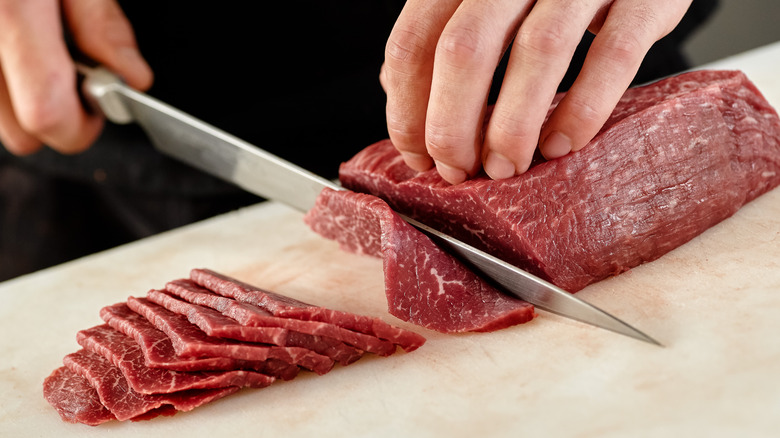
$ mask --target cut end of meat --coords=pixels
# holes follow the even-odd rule
[[[534,317],[534,307],[528,303],[505,295],[466,267],[458,260],[441,249],[426,236],[393,212],[385,202],[374,196],[347,191],[324,189],[317,199],[316,205],[305,217],[305,222],[315,231],[328,238],[337,240],[344,249],[358,248],[355,252],[382,256],[383,260],[385,287],[389,313],[403,320],[437,331],[447,333],[474,331],[493,331],[529,321]]]

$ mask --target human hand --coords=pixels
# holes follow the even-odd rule
[[[589,0],[581,1],[559,0],[408,0],[389,37],[380,79],[387,94],[387,124],[390,138],[411,168],[422,172],[434,165],[446,181],[455,184],[474,176],[482,167],[492,179],[508,178],[528,170],[536,147],[548,159],[560,157],[584,147],[598,132],[631,82],[649,48],[676,27],[693,0]],[[567,69],[576,48],[587,29],[596,35],[579,76],[541,129],[557,88]],[[482,136],[487,97],[495,69],[510,43],[512,48],[505,77],[490,119]]]
[[[64,40],[62,24],[66,25],[77,47],[82,53],[117,73],[131,86],[144,90],[150,87],[153,79],[151,70],[139,53],[131,26],[115,0],[0,0],[0,142],[12,153],[22,155],[37,151],[45,144],[62,153],[75,153],[85,150],[98,136],[102,128],[102,117],[91,114],[83,108],[76,88],[76,72]]]

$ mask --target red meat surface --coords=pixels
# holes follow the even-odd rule
[[[253,370],[285,380],[291,380],[298,375],[299,369],[296,365],[279,360],[273,359],[262,361],[249,361],[223,357],[184,358],[177,354],[169,337],[142,316],[134,312],[124,302],[102,308],[100,313],[101,318],[110,326],[135,340],[143,352],[146,365],[153,368],[160,368],[179,371],[199,371],[245,369]]]
[[[396,210],[447,233],[572,292],[662,256],[736,212],[744,204],[780,184],[780,118],[746,75],[737,71],[693,71],[627,91],[598,135],[583,149],[556,160],[539,163],[520,176],[495,182],[484,176],[453,186],[442,180],[434,170],[418,173],[407,167],[389,140],[369,146],[340,167],[340,180],[346,188],[380,197]]]
[[[255,305],[243,302],[217,294],[202,287],[190,280],[178,280],[167,283],[166,287],[167,291],[189,302],[209,307],[216,310],[246,326],[255,327],[282,327],[317,336],[323,336],[341,340],[345,343],[363,351],[385,356],[393,354],[396,350],[396,346],[393,342],[379,338],[373,335],[355,332],[333,324],[316,321],[308,321],[274,316],[269,312]]]
[[[230,386],[243,387],[266,387],[275,381],[273,377],[253,371],[243,370],[207,371],[187,372],[148,367],[145,363],[144,357],[140,347],[133,339],[119,332],[105,324],[77,332],[77,341],[84,349],[102,356],[109,361],[120,370],[130,386],[134,391],[144,394],[168,393],[192,389],[200,389],[221,388]]]
[[[303,218],[313,230],[326,237],[338,241],[344,250],[383,257],[385,288],[389,312],[400,319],[431,329],[444,332],[491,331],[526,322],[534,317],[533,305],[501,293],[455,258],[435,245],[429,238],[406,222],[383,201],[374,196],[347,191],[325,189],[318,198],[316,206]]]
[[[230,277],[205,269],[193,269],[190,274],[190,278],[198,284],[218,294],[260,307],[274,316],[333,324],[346,329],[375,336],[389,341],[400,346],[408,352],[420,347],[425,341],[424,337],[416,333],[393,326],[379,319],[320,307],[301,302],[242,282]]]
[[[178,411],[189,411],[198,406],[223,397],[237,391],[239,387],[231,387],[212,389],[195,389],[165,394],[141,394],[135,391],[130,387],[119,369],[101,356],[82,349],[66,356],[63,360],[66,367],[74,373],[85,378],[96,391],[101,403],[120,421],[132,419],[160,408],[164,408],[169,405]]]
[[[96,390],[87,379],[75,373],[63,366],[54,370],[43,382],[43,394],[48,403],[56,409],[63,421],[71,423],[80,423],[95,426],[117,418],[101,402]]]
[[[77,332],[76,338],[82,349],[63,357],[64,367],[57,368],[43,381],[43,395],[64,421],[95,426],[114,419],[137,421],[172,415],[179,411],[186,411],[238,391],[242,387],[261,388],[271,385],[276,379],[293,380],[302,368],[320,375],[330,372],[336,362],[345,365],[351,364],[371,350],[386,356],[394,353],[397,345],[391,341],[351,330],[328,322],[291,319],[272,314],[262,308],[213,293],[189,280],[176,280],[165,287],[178,292],[151,289],[144,298],[129,297],[127,301],[102,308],[99,315],[106,323]],[[423,337],[380,322],[374,322],[379,331],[391,334],[410,350],[424,343]],[[328,311],[333,320],[366,323],[375,319],[342,312]],[[275,302],[298,302],[273,293]],[[366,344],[365,350],[349,344],[343,339]],[[244,324],[228,316],[234,314],[250,323]],[[230,278],[214,273],[222,280]]]
[[[330,371],[335,363],[332,359],[304,348],[271,346],[209,336],[181,315],[176,314],[144,298],[129,297],[127,302],[130,309],[142,315],[171,339],[174,349],[179,356],[186,357],[224,357],[249,361],[264,361],[270,359],[274,359],[305,368],[321,375]]]
[[[146,298],[155,303],[164,307],[170,311],[187,317],[190,322],[194,324],[209,336],[232,339],[249,342],[272,344],[281,346],[306,348],[315,352],[326,356],[343,365],[347,365],[359,359],[362,355],[362,351],[353,348],[334,338],[313,335],[290,330],[278,327],[261,327],[245,326],[213,309],[184,301],[161,291],[153,290],[148,293]]]

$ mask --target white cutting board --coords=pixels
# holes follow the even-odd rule
[[[334,243],[321,238],[304,227],[300,214],[278,204],[261,204],[148,239],[0,284],[0,437],[49,436],[173,437],[260,436],[308,437],[313,436],[575,436],[579,437],[670,436],[780,436],[780,190],[773,190],[691,242],[656,261],[583,290],[577,295],[632,323],[666,345],[661,348],[545,313],[530,323],[489,334],[442,335],[404,324],[385,313],[381,261],[340,252]],[[98,309],[186,275],[192,267],[207,267],[315,304],[376,316],[424,334],[429,341],[416,352],[383,358],[369,357],[320,377],[308,373],[262,390],[246,390],[191,412],[140,423],[114,422],[97,427],[65,424],[42,397],[42,380],[61,363],[62,356],[76,350],[75,331],[100,323]],[[717,63],[716,67],[743,69],[776,107],[780,107],[780,43]]]

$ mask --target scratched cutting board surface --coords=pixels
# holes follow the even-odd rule
[[[777,436],[780,425],[780,190],[774,190],[743,208],[736,215],[660,259],[582,290],[578,295],[646,331],[666,346],[661,348],[542,312],[531,323],[488,334],[442,335],[402,323],[385,312],[381,261],[340,252],[336,245],[310,232],[301,221],[301,214],[277,204],[261,204],[0,284],[0,437],[35,436],[198,436],[531,436],[546,435],[592,437],[645,436]],[[318,305],[376,316],[423,334],[429,341],[415,352],[382,358],[368,356],[347,367],[337,367],[324,377],[302,372],[298,378],[259,390],[247,390],[189,412],[139,423],[113,422],[97,427],[64,423],[42,397],[42,380],[61,363],[63,355],[76,350],[75,332],[100,323],[98,309],[184,276],[194,267],[208,267]],[[713,66],[743,69],[776,107],[780,106],[780,82],[774,66],[780,65],[780,43],[722,61]]]

